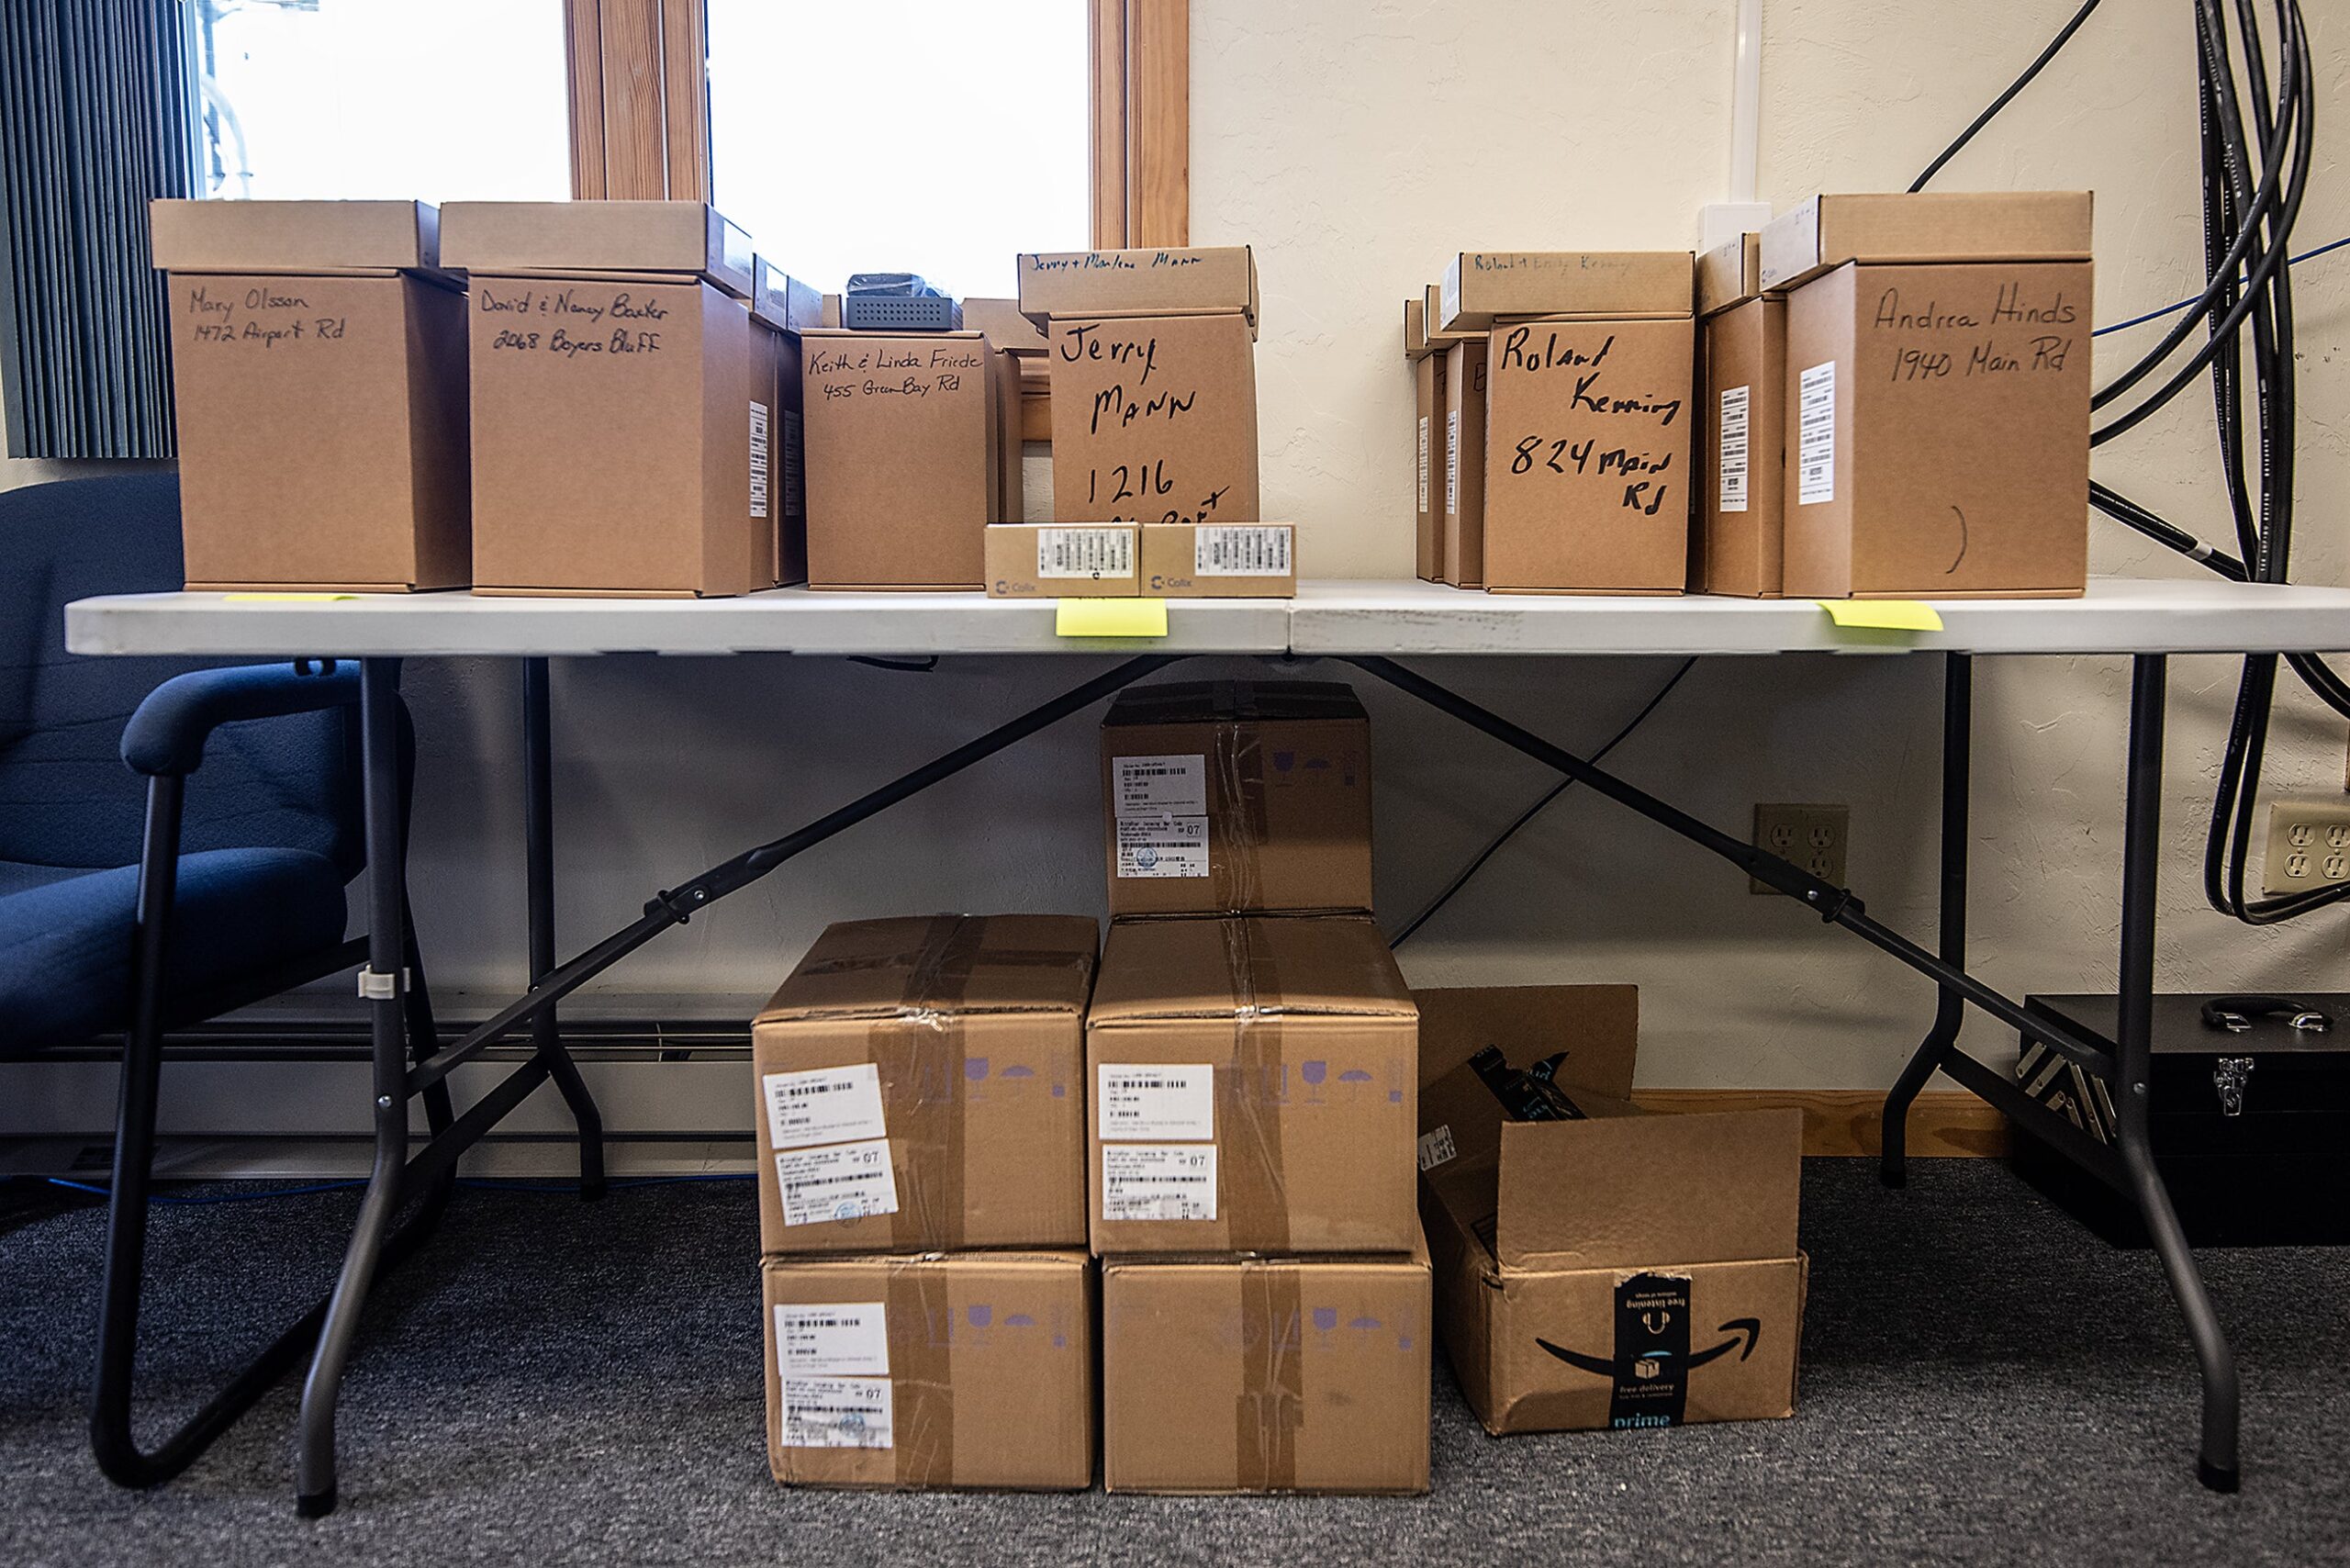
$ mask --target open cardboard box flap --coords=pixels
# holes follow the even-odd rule
[[[1802,1117],[1792,1108],[1757,1112],[1595,1117],[1579,1123],[1501,1123],[1495,1256],[1505,1268],[1559,1271],[1785,1259],[1796,1252]]]
[[[1568,1054],[1558,1073],[1561,1085],[1618,1101],[1629,1100],[1633,1081],[1639,1019],[1639,990],[1628,983],[1415,989],[1420,1021],[1420,1080],[1423,1091],[1452,1072],[1485,1045],[1500,1045],[1512,1066],[1524,1067],[1562,1049]]]

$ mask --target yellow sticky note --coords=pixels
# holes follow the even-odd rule
[[[228,593],[223,597],[227,602],[329,602],[356,599],[359,596],[354,594],[330,592],[271,592],[254,591]]]
[[[1057,601],[1056,632],[1060,637],[1162,637],[1168,634],[1167,600],[1158,598],[1096,598],[1092,599],[1062,599]]]
[[[1836,599],[1818,601],[1839,627],[1926,632],[1942,631],[1943,622],[1934,608],[1921,601],[1891,600]]]

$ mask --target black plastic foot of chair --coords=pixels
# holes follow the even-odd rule
[[[1879,1178],[1881,1184],[1889,1189],[1904,1189],[1908,1184],[1907,1163],[1885,1162],[1880,1164]]]
[[[297,1499],[297,1516],[305,1518],[319,1518],[330,1514],[337,1506],[338,1492],[337,1487],[330,1486],[322,1492],[314,1494],[298,1494]]]
[[[2238,1468],[2217,1466],[2207,1459],[2199,1458],[2198,1466],[2199,1478],[2204,1487],[2215,1493],[2233,1494],[2239,1491],[2241,1477]]]

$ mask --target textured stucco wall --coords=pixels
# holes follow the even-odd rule
[[[1397,302],[1462,246],[1684,246],[1727,180],[1732,4],[1192,0],[1192,233],[1259,246],[1267,323],[1259,356],[1267,506],[1299,521],[1312,575],[1408,573],[1411,391],[1396,344]],[[1718,863],[1601,801],[1569,792],[1404,952],[1415,982],[1632,980],[1645,989],[1642,1080],[1651,1085],[1859,1086],[1888,1082],[1930,1013],[1930,987],[1782,901],[1752,897]],[[1092,661],[956,661],[925,677],[785,658],[672,663],[632,657],[558,666],[563,946],[567,952],[632,918],[654,890],[817,815],[1101,667]],[[823,847],[646,949],[610,978],[626,990],[764,992],[827,919],[942,907],[1101,909],[1097,785],[1091,722],[1064,725]],[[1852,881],[1880,917],[1930,937],[1940,667],[1929,659],[1811,658],[1704,664],[1613,761],[1625,776],[1732,830],[1759,801],[1842,801],[1852,808]],[[2015,991],[2110,983],[2125,668],[2111,658],[1986,662],[1978,669],[1975,945],[1982,972]],[[1874,0],[1766,0],[1762,195],[1783,207],[1817,188],[1897,188],[2030,58],[2068,8],[2041,0],[1889,7]],[[2179,3],[2109,7],[1943,178],[1945,188],[2087,185],[2098,192],[2099,319],[2115,319],[2181,296],[2198,258],[2189,9]],[[429,959],[442,986],[512,986],[521,972],[514,676],[462,663],[410,670],[424,747],[415,884]],[[1550,780],[1538,768],[1382,689],[1365,689],[1378,736],[1381,914],[1399,924]],[[2175,663],[2161,980],[2171,987],[2350,985],[2340,916],[2254,935],[2202,911],[2197,890],[2200,815],[2233,684],[2225,660]],[[2300,289],[2304,513],[2296,556],[2307,581],[2350,581],[2350,527],[2333,499],[2350,487],[2350,251],[2311,264]],[[1671,660],[1530,664],[1469,660],[1442,672],[1469,694],[1572,746],[1597,745],[1671,672]],[[2207,397],[2193,396],[2097,460],[2101,477],[2209,534],[2224,534]],[[2339,790],[2344,730],[2293,689],[2271,754],[2277,788]],[[2350,16],[2312,5],[2325,128],[2350,106]],[[2350,231],[2350,190],[2322,156],[2300,233],[2308,245]],[[2101,522],[2093,560],[2100,571],[2188,570]]]

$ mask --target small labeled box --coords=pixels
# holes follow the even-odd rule
[[[1699,259],[1701,393],[1696,411],[1700,460],[1697,475],[1699,514],[1691,557],[1693,588],[1708,593],[1765,599],[1782,598],[1784,577],[1785,306],[1783,295],[1763,292],[1760,285],[1759,236],[1750,233]]]
[[[1104,1486],[1112,1492],[1199,1494],[1417,1494],[1429,1486],[1431,1264],[1415,1226],[1408,1249],[1392,1256],[1112,1258],[1102,1261],[1102,1428]]]
[[[1463,252],[1452,257],[1439,289],[1439,311],[1434,329],[1447,332],[1484,331],[1504,320],[1562,317],[1625,319],[1690,316],[1693,305],[1693,257],[1689,252]]]
[[[1301,681],[1189,681],[1129,687],[1113,700],[1102,728],[1110,911],[1113,916],[1323,910],[1366,911],[1371,907],[1371,767],[1367,717],[1352,689],[1342,683]]]
[[[1253,339],[1244,316],[1225,312],[1163,317],[1052,318],[1049,358],[1055,411],[1053,483],[1055,521],[1215,524],[1256,521],[1261,517]]]
[[[1292,598],[1296,594],[1293,524],[1252,522],[1224,524],[1145,523],[1139,528],[1143,594],[1167,598]]]
[[[1095,1377],[1093,1265],[1082,1251],[1009,1251],[768,1260],[763,1265],[769,1459],[774,1478],[786,1485],[1080,1490],[1093,1480]]]
[[[1416,394],[1416,575],[1424,581],[1444,580],[1444,500],[1448,347],[1427,332],[1426,299],[1416,297],[1404,300],[1404,342],[1406,362],[1412,366]]]
[[[153,264],[166,272],[186,585],[192,588],[401,591],[464,586],[470,573],[465,299],[458,282],[441,270],[437,210],[422,203],[159,200],[151,207]]]
[[[1134,597],[1139,590],[1139,551],[1135,526],[1120,524],[997,524],[986,531],[987,586],[992,598],[1036,599]]]
[[[1017,371],[979,331],[890,333],[822,330],[804,340],[810,587],[845,589],[977,589],[985,584],[985,528],[1008,520],[1017,491],[1018,444],[1006,426],[1017,420]]]
[[[1019,310],[1041,328],[1056,318],[1158,317],[1191,314],[1239,314],[1254,337],[1259,326],[1258,282],[1252,250],[1246,246],[1150,248],[1020,254],[1015,260]]]
[[[1092,1249],[1097,1254],[1242,1251],[1274,1253],[1406,1251],[1417,1234],[1413,1198],[1417,1013],[1384,942],[1367,915],[1298,915],[1113,922],[1086,1030],[1092,1119],[1089,1149]]]
[[[1454,587],[1477,589],[1484,587],[1483,526],[1486,465],[1489,357],[1487,342],[1483,336],[1454,343],[1445,351],[1443,454],[1442,580]]]
[[[773,490],[781,330],[745,304],[756,286],[746,238],[704,204],[690,202],[452,203],[444,234],[444,260],[470,274],[475,590],[485,594],[724,597],[772,587],[791,565]]]
[[[772,1254],[1006,1247],[1076,1247],[1084,1245],[1082,1026],[1094,973],[1097,931],[1091,917],[942,915],[838,923],[826,929],[754,1022],[761,1250]]]

